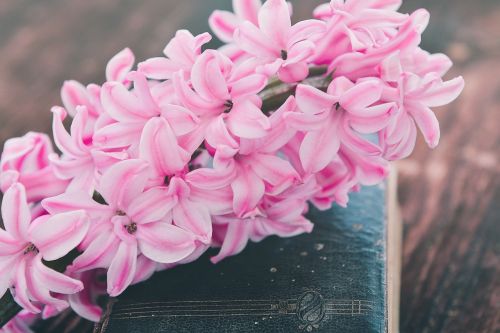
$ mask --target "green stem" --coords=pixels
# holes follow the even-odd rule
[[[265,87],[263,91],[259,94],[263,101],[262,110],[266,114],[278,108],[291,96],[295,94],[297,83],[291,84],[285,83],[278,80],[273,80]],[[332,80],[331,76],[325,76],[326,72],[326,68],[322,67],[311,67],[309,77],[299,83],[312,86],[325,92]]]
[[[4,296],[0,299],[0,328],[2,327],[8,322],[18,313],[19,313],[22,309],[14,300],[10,293],[11,292],[6,292]]]

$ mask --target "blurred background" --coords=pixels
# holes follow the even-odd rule
[[[405,226],[404,237],[401,307],[401,332],[500,332],[500,57],[500,0],[406,0],[401,11],[407,13],[423,6],[431,11],[431,24],[424,35],[423,47],[431,52],[446,52],[456,64],[448,76],[464,75],[467,87],[459,100],[447,107],[435,109],[442,127],[442,140],[438,149],[430,152],[420,137],[414,156],[399,164],[400,174],[399,192]],[[104,81],[104,69],[108,59],[125,47],[131,47],[138,60],[160,55],[166,43],[179,28],[188,28],[194,33],[208,31],[207,17],[214,8],[230,9],[231,0],[85,0],[0,0],[0,146],[10,137],[21,135],[30,130],[50,132],[51,116],[49,110],[52,105],[60,104],[59,90],[64,80],[75,79],[83,83]],[[314,6],[325,1],[294,0],[294,20],[308,18]]]

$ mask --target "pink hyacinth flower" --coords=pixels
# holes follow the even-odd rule
[[[216,217],[214,221],[215,237],[219,239],[221,244],[221,249],[217,256],[211,258],[212,263],[217,263],[229,256],[235,255],[241,252],[245,247],[248,241],[260,242],[263,239],[269,236],[276,235],[280,237],[290,237],[305,233],[310,233],[313,228],[313,224],[303,216],[307,208],[307,204],[304,200],[296,199],[274,200],[270,198],[263,202],[259,208],[261,215],[250,218],[239,218],[233,215]]]
[[[327,4],[322,5],[315,10],[315,17],[325,20],[327,24],[327,31],[322,39],[318,41],[316,52],[314,58],[314,63],[319,64],[329,64],[339,56],[353,52],[364,52],[372,48],[377,48],[386,44],[392,40],[397,33],[398,29],[406,22],[408,16],[395,11],[393,7],[400,5],[401,1],[386,0],[378,1],[369,0],[353,1],[334,0]]]
[[[179,30],[173,39],[168,43],[163,52],[167,58],[161,57],[151,58],[143,62],[138,65],[138,71],[142,73],[149,78],[159,80],[171,79],[175,73],[179,72],[188,73],[198,57],[201,53],[202,46],[210,41],[212,37],[207,32],[194,37],[188,30]]]
[[[439,123],[434,113],[430,108],[446,105],[455,100],[464,89],[464,81],[461,76],[448,81],[443,81],[441,77],[445,71],[430,72],[422,77],[410,72],[404,72],[398,53],[388,58],[381,64],[382,77],[396,86],[387,86],[384,90],[384,98],[396,102],[400,110],[384,132],[380,136],[385,148],[385,156],[391,160],[406,158],[415,147],[416,133],[416,125],[420,129],[429,147],[434,148],[438,145],[440,137]],[[449,59],[440,57],[439,63],[436,61],[436,68],[448,69]]]
[[[402,0],[331,0],[331,2],[320,5],[314,10],[313,14],[316,18],[325,20],[329,19],[338,12],[345,13],[351,13],[361,11],[365,9],[382,9],[386,10],[395,11],[402,6]]]
[[[345,76],[351,80],[355,80],[365,77],[377,77],[378,73],[378,66],[389,56],[397,52],[403,55],[407,55],[412,54],[417,48],[421,41],[421,22],[419,22],[421,14],[428,13],[423,10],[415,12],[411,17],[407,18],[405,23],[400,26],[397,33],[386,42],[378,47],[369,49],[365,52],[349,52],[336,57],[329,66],[329,72],[334,72],[336,76]]]
[[[190,111],[180,106],[171,104],[158,104],[153,95],[150,87],[146,78],[142,73],[136,72],[131,72],[126,76],[134,82],[134,88],[131,92],[123,84],[116,82],[109,82],[104,85],[101,90],[101,99],[104,110],[111,119],[108,124],[102,127],[96,131],[93,139],[96,146],[101,149],[126,149],[131,148],[132,151],[137,150],[139,145],[140,140],[147,123],[153,119],[164,119],[169,128],[172,135],[169,140],[174,140],[177,145],[176,136],[182,136],[196,129],[199,122],[196,116]]]
[[[257,94],[268,84],[266,76],[259,74],[251,74],[246,68],[240,69],[229,59],[219,52],[212,50],[207,50],[198,58],[191,71],[191,88],[179,73],[174,77],[174,83],[178,97],[184,106],[196,113],[201,119],[200,131],[198,131],[198,145],[202,143],[204,138],[208,140],[212,139],[208,128],[212,125],[216,125],[219,118],[223,119],[224,124],[233,135],[244,138],[256,138],[263,137],[267,132],[270,126],[268,118],[260,110],[261,101]]]
[[[232,2],[234,13],[220,10],[215,10],[211,15],[209,19],[209,25],[212,30],[220,40],[226,43],[229,43],[233,41],[233,34],[241,22],[248,21],[256,25],[258,24],[258,13],[262,6],[261,0],[233,0]]]
[[[265,194],[277,195],[291,186],[300,179],[299,175],[287,160],[277,156],[279,150],[295,132],[286,127],[283,120],[285,114],[292,112],[296,107],[294,98],[290,97],[279,110],[273,113],[269,119],[271,127],[267,136],[256,140],[241,140],[239,145],[220,125],[218,140],[210,143],[217,147],[214,163],[215,169],[221,175],[226,175],[225,182],[200,182],[199,186],[206,190],[217,190],[221,184],[230,185],[233,193],[233,210],[237,217],[246,217],[254,214],[257,206]],[[198,178],[204,175],[209,179],[214,170],[202,169],[194,172]]]
[[[77,108],[86,107],[88,114],[88,119],[82,136],[83,142],[87,144],[91,142],[95,129],[100,127],[102,122],[106,118],[102,109],[99,96],[101,87],[95,84],[91,84],[86,87],[74,80],[64,81],[61,91],[61,97],[64,107],[72,118],[77,114]],[[106,77],[108,81],[116,81],[128,86],[130,82],[126,77],[134,64],[135,58],[131,50],[126,48],[111,58],[106,67]]]
[[[0,164],[0,191],[5,192],[13,183],[18,182],[24,185],[27,195],[28,202],[36,202],[41,200],[46,197],[57,195],[65,191],[68,184],[68,182],[57,177],[49,160],[49,156],[55,154],[52,145],[48,136],[41,133],[31,132],[20,138],[13,138],[6,141],[1,157]]]
[[[110,59],[106,67],[106,77],[107,81],[114,81],[122,83],[127,86],[130,82],[128,78],[128,74],[132,69],[135,62],[135,56],[129,48],[125,48]]]
[[[325,23],[318,20],[308,20],[302,21],[292,26],[290,16],[290,10],[285,0],[267,0],[258,13],[258,26],[248,21],[243,22],[234,33],[234,40],[239,47],[252,56],[261,64],[259,71],[269,76],[278,73],[279,78],[285,82],[296,82],[306,78],[309,72],[308,61],[314,53],[315,41],[326,29]]]
[[[38,313],[42,310],[35,303],[53,306],[61,311],[68,306],[68,302],[54,297],[51,293],[68,294],[73,294],[83,289],[83,284],[79,281],[57,272],[47,267],[41,260],[52,261],[63,257],[77,246],[84,238],[89,227],[88,218],[85,212],[81,210],[54,215],[44,215],[32,221],[31,213],[27,202],[24,186],[20,184],[14,184],[6,192],[4,196],[1,209],[5,230],[0,229],[0,295],[2,295],[10,288],[16,302],[29,312]]]
[[[209,25],[212,30],[219,39],[227,44],[224,45],[218,50],[227,56],[236,63],[239,63],[249,58],[248,55],[234,43],[234,33],[241,23],[248,21],[257,26],[258,24],[258,13],[262,6],[262,0],[233,0],[232,5],[234,13],[222,10],[215,10],[209,18]],[[290,15],[292,14],[292,7],[291,3],[286,3],[289,5]]]
[[[376,133],[386,127],[395,108],[395,103],[380,103],[383,89],[383,85],[377,80],[368,80],[355,84],[343,76],[334,80],[330,85],[326,93],[307,85],[298,85],[296,95],[297,103],[301,112],[289,114],[286,117],[288,123],[295,128],[306,132],[300,148],[300,159],[305,172],[312,173],[320,171],[335,159],[342,144],[364,155],[380,155],[381,149],[376,145],[361,137],[359,133],[367,134]]]
[[[77,191],[84,190],[90,192],[94,185],[95,181],[95,167],[91,151],[92,149],[91,142],[86,142],[84,138],[85,130],[89,117],[87,108],[84,106],[78,106],[71,126],[70,133],[67,132],[62,122],[66,118],[67,114],[66,110],[60,107],[52,107],[53,117],[53,130],[54,140],[57,146],[64,154],[60,157],[53,155],[51,158],[51,162],[58,177],[70,181],[68,188],[69,191]]]
[[[321,189],[315,192],[311,201],[319,210],[327,210],[331,208],[333,202],[343,207],[347,207],[349,199],[349,194],[358,184],[358,180],[356,177],[355,165],[349,163],[339,154],[329,165],[315,175],[316,182]]]
[[[122,293],[132,282],[137,273],[138,255],[142,254],[151,260],[161,263],[174,263],[187,257],[195,250],[196,246],[195,242],[196,238],[189,230],[171,223],[168,217],[177,202],[176,198],[168,194],[167,188],[145,188],[150,172],[148,164],[140,160],[127,160],[116,164],[107,170],[100,179],[100,183],[97,189],[108,205],[100,204],[92,200],[90,196],[79,193],[67,193],[57,197],[44,200],[42,204],[50,212],[56,212],[70,210],[80,207],[85,209],[96,224],[92,229],[84,243],[84,253],[76,259],[70,269],[74,272],[81,272],[97,268],[108,268],[107,279],[107,290],[109,295],[116,296]]]

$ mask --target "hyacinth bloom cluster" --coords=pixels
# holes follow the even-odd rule
[[[61,89],[62,105],[53,108],[53,137],[58,154],[45,134],[33,133],[6,141],[0,164],[0,189],[4,193],[2,205],[3,228],[0,232],[0,297],[8,291],[26,311],[47,318],[69,307],[88,320],[98,321],[102,312],[95,302],[100,295],[118,296],[131,285],[148,279],[155,272],[193,261],[211,247],[221,247],[212,259],[214,263],[241,252],[249,241],[257,242],[271,235],[288,237],[312,231],[313,224],[305,216],[311,204],[324,211],[336,204],[346,207],[350,192],[382,182],[388,174],[389,162],[407,157],[413,150],[419,130],[432,149],[438,144],[440,135],[438,120],[431,108],[448,104],[457,98],[465,85],[462,77],[442,80],[452,63],[444,54],[429,54],[418,46],[430,16],[424,9],[408,14],[397,13],[401,0],[334,0],[315,9],[315,18],[291,24],[292,7],[284,0],[233,0],[234,12],[215,11],[208,20],[216,36],[227,44],[217,50],[204,47],[212,38],[208,33],[195,36],[182,29],[167,44],[163,56],[142,61],[136,67],[133,53],[126,48],[111,59],[106,68],[106,83],[85,85],[68,80]],[[48,263],[70,256],[71,262],[62,273],[49,268]],[[22,327],[16,320],[9,327]]]

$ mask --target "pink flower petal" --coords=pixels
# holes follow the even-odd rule
[[[30,300],[28,293],[28,285],[26,277],[27,273],[27,264],[26,259],[23,259],[18,262],[16,271],[13,297],[16,302],[26,310],[32,313],[40,313],[41,309],[33,304]]]
[[[423,96],[418,97],[418,101],[430,107],[436,107],[445,105],[450,103],[456,99],[460,95],[464,88],[465,83],[462,77],[459,77],[443,83],[442,84]]]
[[[169,123],[163,118],[153,118],[145,125],[140,142],[140,158],[149,162],[158,176],[163,176],[172,175],[180,171],[184,168],[191,157],[189,153],[179,146],[177,139]]]
[[[10,260],[4,260],[0,261],[0,298],[4,298],[3,297],[11,286],[12,286],[12,274],[14,270],[14,273],[16,269],[14,269],[15,265],[15,261],[12,259]]]
[[[97,235],[96,236],[82,254],[75,259],[70,269],[73,271],[78,272],[85,271],[97,268],[108,268],[119,246],[120,242],[118,238],[113,233],[108,231]]]
[[[354,112],[371,105],[379,100],[382,94],[383,87],[381,83],[373,80],[365,81],[356,85],[341,96],[340,100],[340,104],[345,110]]]
[[[294,65],[306,65],[307,67],[307,62],[315,52],[315,45],[312,41],[305,39],[307,40],[303,40],[293,43],[288,49],[287,58],[284,62],[284,68]],[[306,78],[309,71],[302,71],[306,73],[304,77],[301,80]]]
[[[318,20],[309,19],[311,20],[307,20],[301,21],[292,26],[290,32],[290,40],[287,42],[290,44],[294,44],[300,41],[310,38],[315,35],[322,33],[326,31],[326,23]]]
[[[300,234],[306,233],[310,233],[313,229],[313,225],[311,222],[301,215],[297,216],[293,220],[284,222],[276,220],[268,219],[263,223],[258,223],[256,227],[257,231],[255,232],[264,235],[275,235],[281,237],[291,237],[296,236]],[[258,241],[260,237],[253,237],[253,241]]]
[[[262,198],[265,192],[265,187],[264,183],[253,171],[248,168],[242,169],[238,173],[238,177],[232,182],[231,187],[233,191],[233,207],[234,211],[238,217],[243,217],[245,214],[254,209]]]
[[[178,30],[175,36],[168,44],[163,51],[165,55],[179,65],[179,69],[184,68],[188,68],[192,66],[196,58],[201,52],[201,47],[205,44],[209,42],[212,38],[210,34],[206,33],[194,36],[187,30]]]
[[[34,259],[32,269],[33,277],[41,284],[46,288],[53,292],[63,294],[73,294],[83,290],[84,287],[81,281],[71,278],[64,274],[57,272],[43,264],[41,260]]]
[[[378,184],[387,177],[389,171],[388,166],[389,166],[387,161],[378,156],[365,156],[356,152],[351,150],[345,146],[341,146],[341,155],[345,158],[349,159],[351,163],[355,166],[356,172],[356,176],[361,185],[370,186]]]
[[[100,204],[93,200],[89,194],[79,191],[77,192],[69,192],[42,200],[42,206],[48,213],[52,215],[74,211],[80,210],[84,210],[90,217],[95,218],[103,217],[111,213],[111,210],[109,206]]]
[[[234,218],[231,222],[228,223],[227,229],[222,246],[218,254],[210,259],[212,263],[216,264],[221,261],[227,257],[235,255],[241,252],[246,246],[248,242],[251,224],[246,220]]]
[[[420,103],[417,102],[407,106],[411,115],[422,132],[426,142],[430,148],[434,148],[438,145],[440,138],[440,130],[439,123],[433,111]]]
[[[307,114],[317,114],[323,111],[327,110],[331,110],[334,105],[337,101],[332,95],[325,93],[320,90],[308,85],[298,84],[296,91],[296,101],[298,106],[301,111]]]
[[[284,116],[287,125],[298,130],[305,131],[315,131],[319,130],[323,127],[325,122],[330,118],[330,111],[324,111],[314,115],[310,114],[296,112],[290,113]]]
[[[226,123],[231,132],[236,135],[244,138],[253,139],[261,137],[267,134],[271,126],[268,117],[258,108],[252,103],[248,101],[244,101],[240,102],[235,102],[233,107],[226,121]]]
[[[204,111],[208,110],[212,110],[217,108],[221,105],[220,101],[206,100],[202,98],[194,91],[190,87],[181,73],[177,73],[173,78],[175,90],[177,96],[184,106],[198,114],[203,113],[199,111],[195,112],[198,110]]]
[[[258,22],[258,13],[262,5],[261,0],[233,0],[232,5],[235,13],[240,19],[252,22],[252,23],[257,24]]]
[[[96,323],[100,321],[102,313],[102,308],[94,303],[91,297],[91,292],[87,288],[81,292],[74,294],[68,295],[68,301],[72,310],[78,315],[88,320]]]
[[[355,133],[351,127],[350,123],[348,120],[343,123],[341,128],[342,132],[342,144],[346,145],[355,150],[357,150],[365,154],[372,155],[378,155],[382,152],[381,148],[377,145],[365,139],[360,137],[358,133]]]
[[[0,188],[5,189],[15,182],[19,182],[25,186],[28,203],[39,202],[45,198],[60,194],[66,190],[68,185],[68,181],[60,179],[55,173],[55,168],[47,167],[35,173],[23,173],[19,178],[15,179],[15,178],[8,179],[16,174],[8,172],[2,172],[0,175]]]
[[[423,9],[419,9],[412,13],[411,17],[413,24],[417,31],[421,34],[424,32],[428,25],[429,24],[430,14],[427,10]]]
[[[133,159],[117,163],[106,171],[100,179],[100,183],[97,189],[109,205],[115,209],[125,209],[136,196],[142,192],[149,177],[149,167],[147,163],[141,160]]]
[[[20,241],[14,238],[9,233],[4,230],[0,228],[0,261],[5,260],[2,257],[10,256],[23,251],[25,246],[25,242],[24,241]]]
[[[211,100],[222,101],[222,102],[230,99],[230,97],[224,73],[230,72],[231,63],[229,59],[213,50],[208,50],[201,55],[196,61],[191,72],[191,79],[193,87],[202,98],[209,101]]]
[[[52,111],[53,115],[53,121],[52,126],[53,130],[54,140],[58,148],[64,153],[69,156],[74,157],[80,157],[85,156],[85,152],[82,152],[81,147],[77,144],[75,139],[68,133],[64,127],[63,122],[67,115],[67,112],[63,108],[59,107],[53,107],[51,111]]]
[[[233,83],[231,89],[231,96],[233,99],[236,98],[251,95],[257,94],[264,89],[268,81],[267,77],[263,75],[257,74],[252,74],[254,75],[249,75]]]
[[[272,186],[272,193],[280,193],[288,187],[292,185],[295,181],[300,179],[299,175],[289,162],[279,157],[273,155],[257,154],[253,154],[252,159],[251,168],[258,176]]]
[[[135,72],[130,72],[126,77],[134,81],[134,87],[133,91],[139,100],[142,110],[141,114],[143,114],[145,118],[158,116],[157,115],[161,112],[153,97],[151,91],[150,86],[146,78],[142,73],[134,71]]]
[[[181,199],[178,204],[173,210],[173,218],[174,224],[196,235],[197,239],[208,245],[211,239],[212,231],[211,217],[206,207],[194,203],[188,199]]]
[[[126,77],[134,65],[135,59],[134,55],[129,48],[125,48],[113,57],[108,63],[106,67],[106,77],[107,81],[117,81],[121,83],[127,83]]]
[[[117,121],[130,122],[139,121],[143,120],[151,115],[150,110],[146,109],[139,98],[138,98],[123,85],[117,82],[107,82],[102,86],[100,98],[103,107],[106,113],[113,119]]]
[[[115,297],[119,295],[129,286],[133,279],[136,271],[137,255],[137,244],[131,243],[121,242],[117,252],[108,270],[107,279],[107,292],[111,297]]]
[[[93,142],[98,146],[109,148],[127,148],[132,145],[136,143],[140,139],[144,126],[144,122],[116,122],[98,129],[95,133],[93,138]]]
[[[143,62],[139,63],[138,67],[138,71],[142,73],[147,77],[151,79],[160,80],[171,79],[174,73],[179,70],[179,66],[171,60],[167,58],[161,57],[156,57],[154,58],[150,58]]]
[[[283,82],[287,83],[291,83],[298,82],[304,80],[307,76],[309,72],[309,68],[306,62],[299,62],[285,66],[284,66],[278,71],[278,76]]]
[[[271,38],[262,33],[257,27],[250,22],[246,21],[241,24],[238,29],[237,28],[234,35],[234,39],[238,46],[247,52],[254,55],[259,56],[265,56],[273,58],[280,58],[280,46],[276,45]]]
[[[21,241],[26,241],[29,239],[28,234],[28,228],[31,222],[31,214],[27,203],[25,190],[24,186],[19,183],[15,183],[5,193],[2,200],[1,213],[5,229],[10,235]]]
[[[331,115],[327,126],[325,126],[320,130],[307,133],[300,147],[300,159],[305,172],[310,173],[318,172],[327,166],[331,162],[338,152],[340,144],[340,139],[338,135],[337,126],[337,115]]]
[[[201,189],[210,190],[214,190],[222,188],[229,185],[232,181],[236,175],[236,171],[234,167],[227,167],[229,168],[218,169],[214,169],[204,168],[195,170],[191,172],[186,175],[186,182],[195,187]]]
[[[244,154],[248,154],[258,149],[261,153],[274,153],[287,144],[296,133],[295,129],[287,125],[286,117],[290,114],[296,113],[296,102],[294,96],[290,96],[280,108],[271,114],[269,120],[271,124],[271,128],[267,135],[261,139],[251,140],[240,140],[240,153]],[[245,144],[249,144],[248,147],[249,151],[245,153]]]
[[[207,190],[199,189],[193,186],[191,187],[191,191],[190,195],[193,201],[194,201],[209,208],[210,213],[212,216],[219,215],[223,215],[228,214],[233,212],[233,196],[231,188],[229,186],[215,190]]]
[[[211,29],[220,40],[226,43],[231,42],[233,38],[233,34],[238,25],[239,21],[237,17],[233,13],[226,11],[216,10],[209,16],[209,24]]]
[[[205,138],[207,143],[212,147],[217,149],[221,146],[226,146],[230,148],[237,149],[238,147],[238,143],[229,132],[225,122],[223,116],[219,116],[210,122],[206,130]]]
[[[42,218],[35,220],[29,228],[29,237],[42,254],[44,259],[50,261],[58,259],[64,256],[77,246],[82,241],[86,234],[89,226],[88,216],[84,210],[65,213],[52,216],[48,219]]]
[[[194,235],[193,235],[178,227],[164,222],[157,222],[140,225],[137,232],[138,243],[141,251],[145,256],[157,262],[164,263],[174,263],[185,258],[193,252],[196,248]]]
[[[180,106],[174,105],[166,105],[162,107],[162,116],[171,124],[176,125],[171,128],[177,136],[181,136],[189,133],[195,130],[199,126],[200,122],[199,118],[195,114],[189,110]]]
[[[86,106],[89,110],[93,110],[86,88],[82,84],[73,80],[65,81],[61,90],[61,98],[66,109],[71,116],[74,116],[76,113],[76,107],[81,105]]]
[[[159,187],[150,189],[144,192],[132,201],[127,210],[127,213],[130,218],[137,223],[144,224],[146,223],[159,221],[165,218],[165,217],[177,203],[177,197],[169,195],[167,187]]]
[[[285,0],[267,0],[259,11],[258,18],[260,28],[268,37],[272,39],[276,46],[282,49],[286,49],[291,23],[289,8]]]
[[[147,280],[148,279],[155,273],[158,268],[158,263],[155,262],[148,258],[142,254],[138,256],[137,260],[136,269],[136,273],[133,280],[131,284],[133,285]]]

